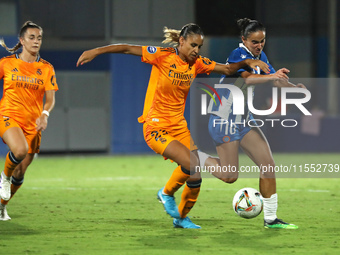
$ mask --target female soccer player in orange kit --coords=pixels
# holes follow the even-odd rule
[[[3,96],[0,103],[0,135],[3,140],[8,146],[10,150],[6,157],[4,169],[1,174],[0,193],[1,198],[0,211],[0,220],[5,221],[11,219],[7,213],[6,205],[10,199],[20,187],[23,183],[26,170],[33,160],[35,153],[38,153],[41,140],[41,132],[47,128],[48,119],[49,115],[55,104],[55,93],[58,89],[53,66],[46,61],[40,58],[39,52],[42,42],[43,31],[41,27],[30,21],[26,21],[22,27],[19,34],[19,41],[17,45],[11,49],[7,47],[3,40],[0,41],[1,45],[8,51],[13,53],[22,48],[22,52],[5,57],[0,60],[0,79],[4,80],[3,89]],[[45,95],[45,103],[42,102]]]
[[[142,57],[142,61],[153,65],[145,100],[143,115],[138,119],[140,123],[144,123],[143,129],[145,140],[151,149],[178,164],[172,175],[164,188],[160,189],[157,195],[168,214],[174,218],[173,223],[174,227],[185,228],[201,228],[192,222],[187,215],[196,202],[199,193],[201,182],[200,173],[195,173],[195,167],[200,163],[196,147],[191,137],[184,115],[185,102],[192,82],[197,74],[214,72],[222,74],[232,74],[242,67],[248,66],[252,67],[259,66],[263,71],[268,72],[268,65],[258,60],[248,60],[226,65],[217,63],[199,55],[199,51],[203,44],[203,32],[198,25],[190,23],[186,25],[180,30],[164,29],[166,39],[162,42],[175,44],[174,48],[170,47],[166,48],[149,46],[141,46],[124,44],[110,45],[86,51],[78,58],[77,66],[90,62],[98,55],[106,53],[121,53],[130,54]],[[178,209],[174,199],[174,194],[185,182],[186,184],[182,194],[182,198]]]

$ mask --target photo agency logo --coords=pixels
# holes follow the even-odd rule
[[[303,88],[293,87],[286,87],[280,88],[280,101],[279,97],[278,87],[272,87],[272,104],[270,108],[264,110],[254,108],[254,99],[253,86],[248,87],[245,94],[238,86],[227,84],[215,84],[213,87],[205,83],[200,82],[198,83],[206,88],[199,88],[207,94],[201,94],[201,115],[207,115],[208,109],[207,95],[209,95],[215,106],[219,105],[222,110],[232,112],[233,115],[237,115],[246,116],[240,121],[232,120],[231,118],[227,119],[219,118],[221,119],[215,119],[214,125],[219,125],[226,124],[233,121],[234,122],[229,124],[239,124],[251,127],[262,127],[267,123],[274,127],[275,123],[279,123],[284,127],[296,127],[298,123],[297,119],[267,118],[245,120],[248,114],[247,109],[252,113],[259,116],[268,116],[274,113],[279,106],[281,110],[280,116],[287,116],[287,105],[295,105],[304,116],[313,115],[308,111],[304,105],[306,103],[311,99],[311,94],[309,90]],[[215,89],[225,89],[230,90],[229,99],[224,100]],[[228,104],[229,108],[224,106],[223,104]],[[298,94],[300,98],[295,98]],[[294,94],[294,98],[290,96]]]

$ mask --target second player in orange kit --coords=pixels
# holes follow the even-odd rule
[[[22,27],[19,34],[19,42],[14,48],[8,48],[3,40],[0,41],[1,45],[13,54],[22,47],[22,52],[5,57],[0,60],[0,79],[4,80],[3,89],[3,96],[0,103],[0,135],[3,140],[8,146],[10,150],[6,157],[4,169],[1,174],[0,191],[1,202],[0,205],[0,220],[6,221],[11,219],[8,214],[6,206],[11,198],[21,186],[23,184],[25,172],[33,160],[35,153],[39,153],[41,138],[41,131],[44,131],[47,127],[49,115],[55,104],[55,91],[59,90],[56,81],[54,69],[52,65],[40,57],[39,52],[42,42],[43,31],[41,27],[28,20]],[[45,95],[45,104],[43,100]]]

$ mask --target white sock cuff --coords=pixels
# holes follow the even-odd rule
[[[278,197],[277,193],[273,193],[275,194],[272,194],[270,198],[263,198],[264,201],[273,202],[275,201],[276,203],[278,199]]]
[[[264,216],[264,220],[268,221],[266,222],[271,222],[275,220],[277,217],[276,212],[277,214],[278,201],[278,197],[277,193],[274,194],[270,196],[272,197],[268,198],[263,198],[264,205],[263,206]]]
[[[11,178],[11,176],[7,177],[9,176],[6,176],[6,175],[3,170],[1,173],[1,178],[3,178],[7,180],[10,180]]]
[[[209,155],[206,153],[199,150],[196,152],[198,153],[198,157],[200,162],[200,166],[203,167],[205,166],[205,162],[210,155]]]

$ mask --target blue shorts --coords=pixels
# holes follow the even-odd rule
[[[249,127],[246,120],[244,123],[238,124],[234,123],[230,120],[226,120],[218,116],[214,115],[211,114],[209,119],[208,130],[209,128],[209,133],[213,140],[216,146],[224,143],[228,143],[237,140],[242,140],[242,139],[251,129],[250,125]],[[253,117],[250,113],[249,120],[253,120]]]

